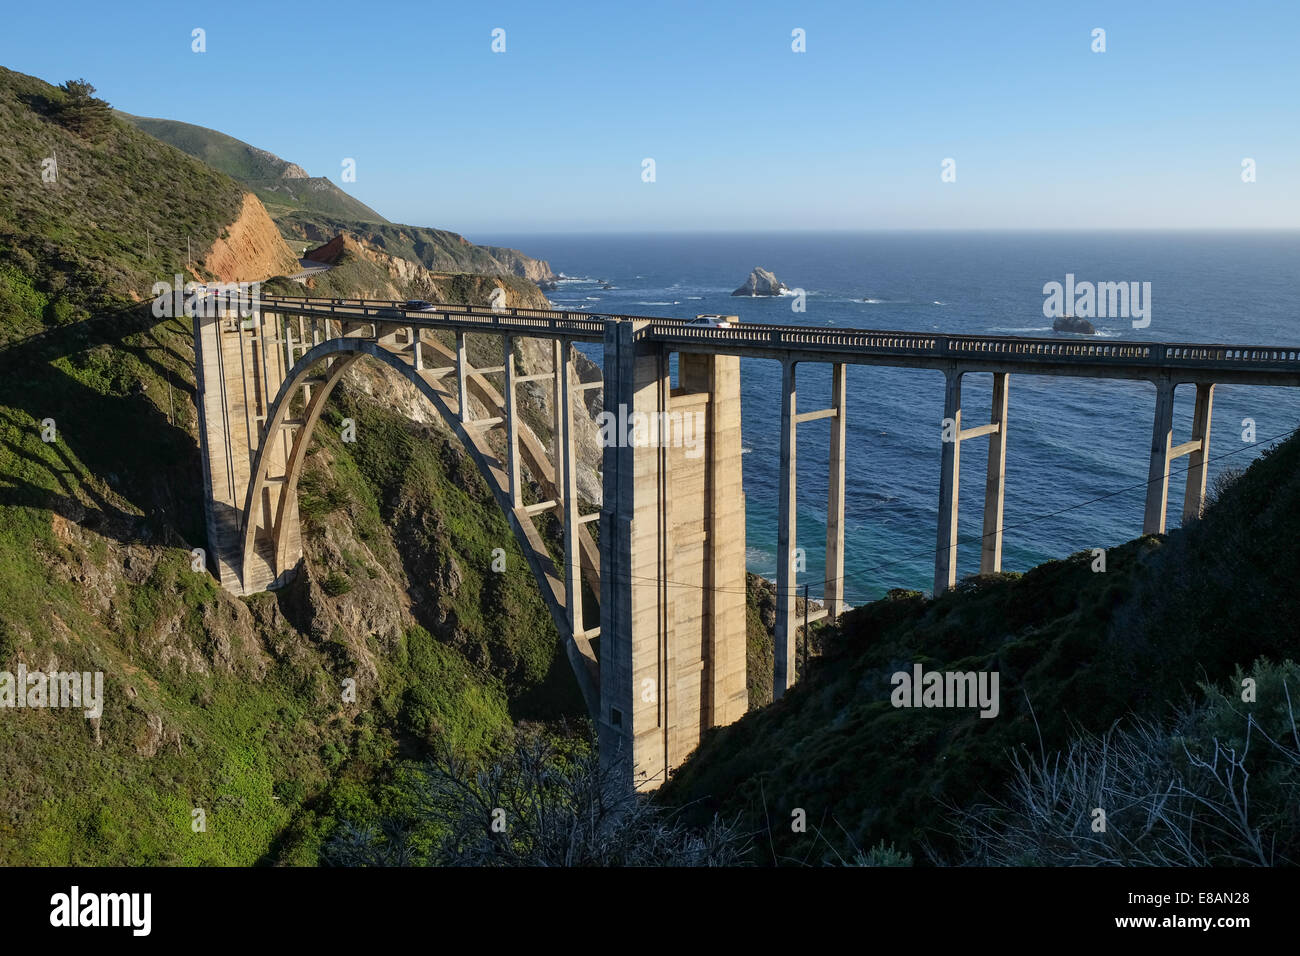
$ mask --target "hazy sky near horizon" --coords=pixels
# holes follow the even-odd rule
[[[260,3],[70,2],[8,6],[0,39],[0,65],[56,83],[85,76],[116,109],[215,128],[328,177],[393,221],[444,227],[464,233],[737,229],[879,229],[1300,228],[1300,2],[1161,0],[1140,3],[962,2],[817,4],[758,0],[741,4],[314,3],[307,7]],[[194,28],[205,30],[206,53],[192,52]],[[794,29],[804,30],[807,52],[792,52]],[[1242,182],[1242,162],[1254,159],[1256,182]],[[356,182],[342,182],[343,162],[355,159]],[[945,159],[955,160],[955,182],[941,181]],[[1105,52],[1093,52],[1095,27],[1105,29]],[[492,52],[496,28],[504,29],[505,52]],[[654,182],[642,179],[645,159],[654,160]]]

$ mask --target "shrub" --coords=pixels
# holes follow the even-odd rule
[[[331,572],[322,583],[322,588],[328,596],[335,597],[348,593],[353,587],[350,580],[346,574],[339,572]]]
[[[1012,779],[1006,800],[958,813],[958,835],[965,847],[964,862],[979,865],[1136,865],[1140,866],[1293,865],[1300,861],[1300,810],[1294,798],[1300,787],[1300,732],[1294,710],[1300,690],[1300,665],[1259,662],[1251,670],[1257,701],[1243,702],[1240,695],[1247,675],[1239,670],[1228,693],[1206,686],[1206,701],[1182,713],[1168,729],[1142,719],[1099,735],[1080,733],[1061,754],[1014,755]]]
[[[744,862],[749,846],[734,826],[715,818],[710,825],[697,829],[685,826],[676,815],[623,788],[612,770],[601,769],[592,741],[568,747],[537,735],[516,734],[514,749],[489,766],[477,766],[448,755],[431,763],[419,774],[413,818],[406,820],[388,819],[368,828],[345,825],[324,850],[325,862],[348,866],[458,865],[481,866],[683,866],[734,865]]]

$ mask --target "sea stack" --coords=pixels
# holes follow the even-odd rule
[[[770,271],[760,267],[753,270],[743,286],[733,292],[732,296],[778,296],[789,289]]]
[[[1096,334],[1096,328],[1087,319],[1071,316],[1062,316],[1056,318],[1053,323],[1053,330],[1059,332],[1067,332],[1081,334]]]

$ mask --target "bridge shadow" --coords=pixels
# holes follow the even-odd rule
[[[176,421],[193,419],[194,387],[177,368],[192,366],[192,359],[168,343],[160,328],[171,321],[178,337],[188,331],[188,319],[156,319],[147,303],[104,313],[78,323],[47,329],[0,347],[0,452],[8,461],[0,481],[0,507],[47,509],[92,531],[122,543],[140,541],[201,542],[203,538],[203,492],[197,445],[188,430],[168,421],[166,395],[147,395],[145,383],[152,377],[172,384]],[[54,419],[55,442],[43,442],[41,422]],[[177,364],[165,364],[159,353]]]

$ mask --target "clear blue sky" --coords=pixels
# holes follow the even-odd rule
[[[85,76],[118,109],[217,128],[339,182],[344,157],[356,159],[358,180],[344,187],[391,219],[473,233],[730,229],[1031,228],[1247,228],[1300,226],[1300,2],[1055,2],[795,2],[600,4],[544,3],[281,3],[72,2],[8,4],[0,37],[0,64],[54,82]],[[957,182],[941,183],[941,161],[956,159]],[[191,30],[206,30],[207,53],[191,52]],[[1240,181],[1245,156],[1257,162],[1257,183]],[[794,28],[806,30],[807,53],[790,51]],[[1106,53],[1092,53],[1092,29],[1106,29]],[[506,53],[493,53],[491,31],[506,30]],[[641,181],[645,157],[656,160],[656,183]]]

